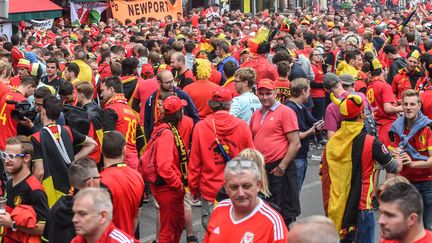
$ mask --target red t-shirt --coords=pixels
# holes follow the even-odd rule
[[[237,221],[232,218],[232,208],[233,206],[231,200],[225,200],[220,202],[216,207],[213,212],[208,225],[207,231],[204,238],[204,243],[223,242],[259,242],[286,243],[288,240],[288,230],[280,214],[260,199],[259,202],[255,209],[246,217]]]
[[[142,202],[144,189],[144,182],[142,176],[135,170],[123,163],[119,163],[106,168],[100,173],[101,177],[101,183],[107,187],[110,193],[113,204],[113,224],[130,235],[134,235],[134,224],[133,226],[134,219]]]
[[[311,64],[313,73],[314,71],[315,80],[314,82],[318,84],[322,84],[323,82],[324,72],[321,64],[317,65]],[[325,94],[326,92],[324,88],[315,88],[311,87],[310,93],[311,97],[316,98],[320,98],[325,97]]]
[[[429,126],[427,126],[417,133],[410,139],[409,144],[421,154],[425,156],[429,156],[429,151],[432,150],[432,132]],[[419,182],[432,180],[432,168],[423,168],[421,169],[411,168],[405,165],[399,174],[405,177],[412,182]],[[395,140],[389,144],[393,148],[397,147],[400,141],[400,137],[395,133],[394,136]],[[408,135],[409,130],[405,129],[404,134]]]
[[[420,239],[419,239],[414,242],[411,243],[428,243],[432,242],[432,232],[428,230],[425,230],[426,233],[425,236]],[[381,239],[380,243],[399,243],[399,241],[395,240],[389,240]]]
[[[158,89],[159,89],[159,85],[155,77],[151,79],[145,79],[147,80],[142,79],[138,79],[137,88],[136,86],[135,91],[133,95],[133,98],[139,100],[141,104],[140,109],[140,125],[143,126],[144,124],[144,117],[145,105],[147,100],[151,95],[153,93]]]
[[[26,98],[23,94],[18,91],[13,90],[8,93],[0,99],[0,150],[4,150],[6,145],[6,138],[17,136],[17,122],[12,117],[11,113],[15,108],[15,104],[7,104],[6,101],[9,100],[13,100],[19,102],[26,100]]]
[[[200,119],[203,119],[213,112],[211,108],[209,107],[208,102],[211,99],[216,88],[220,87],[219,86],[207,80],[199,80],[197,81],[192,83],[184,87],[184,91],[189,95],[196,107],[197,108]]]
[[[264,113],[260,110],[255,111],[253,114],[249,125],[252,132],[253,139],[257,150],[258,150],[264,155],[265,163],[271,163],[283,158],[289,146],[289,142],[286,135],[287,133],[299,130],[296,113],[288,107],[277,102],[268,112]]]
[[[374,117],[377,122],[383,125],[393,121],[397,118],[396,114],[387,114],[384,110],[384,103],[390,103],[395,104],[396,102],[391,86],[383,80],[379,78],[374,78],[369,85],[367,91],[367,97],[371,106],[372,106]]]

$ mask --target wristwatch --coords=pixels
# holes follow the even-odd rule
[[[16,224],[14,220],[11,225],[12,232],[13,230],[14,232],[18,230],[18,227],[17,229]]]
[[[282,172],[284,175],[286,168],[282,167],[281,167],[279,164],[278,167]]]

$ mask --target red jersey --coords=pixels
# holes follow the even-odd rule
[[[9,85],[13,88],[16,88],[14,89],[19,88],[17,87],[21,84],[21,80],[20,76],[15,76],[11,78],[10,81]]]
[[[312,64],[312,70],[314,74],[315,78],[314,83],[319,84],[323,84],[324,70],[323,72],[322,66],[321,64],[315,65],[316,64]],[[324,88],[319,88],[311,87],[310,94],[312,98],[320,98],[325,97],[325,94],[326,92]]]
[[[0,98],[4,96],[12,90],[10,86],[4,83],[0,82]]]
[[[275,65],[271,64],[269,60],[263,55],[257,55],[257,56],[248,60],[242,64],[241,63],[241,68],[246,67],[250,67],[256,70],[257,75],[256,79],[256,83],[259,83],[262,79],[267,78],[271,80],[277,80],[279,76],[277,72],[277,69]]]
[[[113,223],[110,223],[110,224],[107,228],[102,236],[98,239],[96,243],[123,243],[128,242],[139,243],[139,241],[135,239],[131,236],[127,234],[119,229],[115,227]],[[81,235],[77,235],[72,239],[71,243],[87,243],[86,239],[82,236]]]
[[[432,242],[432,232],[428,230],[425,230],[426,233],[425,236],[420,239],[417,240],[412,243],[428,243]],[[381,239],[380,243],[399,243],[399,241],[395,240],[389,240]]]
[[[125,163],[134,168],[138,168],[138,155],[136,146],[137,132],[140,132],[139,118],[127,103],[127,102],[123,94],[116,94],[108,100],[105,107],[103,119],[103,126],[104,132],[112,131],[116,130],[120,132],[125,136],[126,142],[126,155]],[[130,160],[128,156],[135,155],[136,159]]]
[[[204,239],[204,243],[235,242],[249,242],[272,243],[280,242],[286,243],[288,240],[288,230],[280,214],[260,199],[259,202],[255,209],[246,217],[237,221],[233,219],[232,212],[232,208],[233,206],[231,200],[225,200],[220,202],[216,207],[212,213]]]
[[[107,187],[110,193],[113,204],[113,216],[112,221],[117,227],[130,235],[134,235],[134,220],[137,214],[143,198],[144,186],[144,182],[142,176],[136,171],[123,163],[119,163],[106,168],[100,173],[101,177],[101,184]]]
[[[375,119],[377,122],[383,125],[387,123],[392,122],[397,118],[397,114],[387,114],[384,110],[384,103],[390,103],[394,104],[396,101],[391,86],[382,79],[380,78],[374,78],[369,84],[367,90],[367,97],[372,108]]]
[[[429,157],[429,153],[432,149],[432,132],[430,127],[426,126],[412,137],[409,141],[409,144],[417,151],[422,155]],[[425,168],[419,169],[415,168],[411,168],[405,165],[399,174],[405,177],[411,182],[420,182],[432,180],[432,168]],[[394,140],[390,142],[390,147],[397,148],[400,141],[400,137],[394,132]],[[409,130],[405,129],[404,133],[406,136],[409,132]]]
[[[275,81],[276,93],[276,99],[283,104],[290,98],[290,81],[287,79],[282,79],[280,78]]]
[[[417,82],[422,80],[421,77],[421,73],[415,71],[411,73],[407,73],[407,71],[404,67],[403,69],[400,69],[398,73],[394,76],[392,84],[392,89],[397,98],[397,100],[401,100],[402,98],[402,92],[408,89],[418,89],[419,84],[417,84]]]
[[[12,90],[0,99],[0,150],[4,150],[6,145],[6,138],[17,136],[17,122],[12,117],[11,113],[15,108],[15,104],[7,104],[6,101],[11,100],[19,102],[26,100],[26,98],[23,94],[16,90]]]
[[[422,92],[420,93],[420,97],[422,104],[422,113],[430,119],[432,119],[432,89],[427,88]]]

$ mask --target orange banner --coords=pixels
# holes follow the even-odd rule
[[[175,21],[177,17],[177,13],[182,13],[182,0],[127,0],[110,0],[110,6],[112,11],[113,17],[120,21],[120,22],[124,23],[127,18],[134,22],[138,19],[142,17],[146,17],[147,18],[152,17],[158,20],[162,19],[166,16],[171,15]]]

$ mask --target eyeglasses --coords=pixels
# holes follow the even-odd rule
[[[241,160],[235,159],[237,160],[232,160],[228,162],[226,166],[232,168],[237,167],[239,164],[241,168],[251,168],[253,165],[255,163],[248,160]]]
[[[236,83],[241,82],[245,82],[247,80],[244,80],[234,79],[235,84]]]
[[[170,79],[172,80],[163,81],[160,83],[166,84],[170,84],[174,82],[176,80],[174,79]]]
[[[26,154],[21,153],[19,154],[15,154],[9,153],[2,151],[0,153],[0,158],[1,156],[2,160],[7,160],[5,159],[11,160],[15,160],[17,156],[18,157],[25,157]]]
[[[90,177],[82,181],[84,183],[92,179],[93,180],[97,179],[101,179],[101,176],[96,176],[94,177]]]

